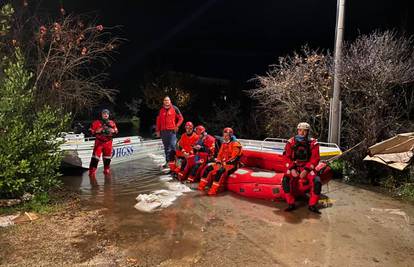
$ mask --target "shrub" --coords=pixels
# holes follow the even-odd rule
[[[20,197],[26,192],[37,194],[41,192],[46,192],[57,183],[58,169],[60,165],[61,157],[59,150],[60,143],[53,140],[64,130],[69,118],[68,116],[59,116],[59,110],[53,110],[48,107],[42,107],[34,111],[34,90],[31,86],[32,74],[25,69],[25,61],[20,50],[17,46],[13,55],[3,58],[4,69],[0,76],[0,192],[0,198],[7,197]]]

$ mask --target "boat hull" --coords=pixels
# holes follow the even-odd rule
[[[244,150],[241,161],[244,166],[228,176],[226,185],[228,190],[243,196],[245,197],[272,200],[285,198],[285,193],[283,189],[282,182],[286,170],[284,157],[273,152],[252,150]],[[327,183],[333,178],[333,172],[325,162],[321,162],[314,170],[321,179],[322,185]],[[310,191],[310,183],[305,179],[299,179],[292,184],[292,194],[296,196],[304,195]]]
[[[158,140],[152,140],[146,141],[137,136],[130,136],[132,137],[113,138],[113,148],[111,164],[116,164],[144,158],[151,154],[157,154],[162,153],[163,149],[162,141]],[[77,168],[89,168],[89,164],[91,159],[94,145],[94,140],[89,141],[77,142],[78,143],[71,142],[64,144],[60,147],[63,152],[62,167]]]

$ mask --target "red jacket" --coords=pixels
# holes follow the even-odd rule
[[[306,141],[300,143],[296,141],[294,137],[291,137],[288,141],[285,147],[284,155],[286,162],[286,166],[287,170],[293,169],[297,167],[302,167],[307,169],[312,170],[317,166],[320,160],[319,145],[316,139],[312,138]],[[303,159],[300,159],[301,155],[303,155]]]
[[[110,120],[109,119],[106,123],[102,120],[94,120],[90,128],[90,132],[95,136],[97,140],[104,142],[106,142],[112,140],[113,136],[114,135],[118,133],[118,130],[116,125],[114,121]],[[110,133],[109,130],[111,128],[115,131],[112,133]]]
[[[157,132],[165,130],[175,130],[175,129],[180,127],[180,126],[183,122],[184,119],[180,111],[176,106],[172,105],[167,109],[163,106],[160,110],[156,120],[156,130]]]
[[[196,150],[197,153],[202,153],[207,155],[209,159],[210,158],[213,157],[215,153],[215,139],[213,136],[206,134],[205,135],[201,135],[196,143],[196,145],[200,145],[201,146],[200,150]]]
[[[235,140],[233,140],[229,142],[223,142],[218,153],[216,161],[223,163],[230,163],[237,162],[240,158],[242,154],[242,146],[239,141]]]
[[[183,133],[178,143],[178,149],[182,152],[186,152],[192,154],[193,152],[193,147],[197,142],[199,138],[199,136],[195,133],[190,134],[192,135],[187,135],[187,133]]]

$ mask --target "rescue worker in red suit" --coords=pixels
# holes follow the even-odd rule
[[[163,143],[165,154],[166,159],[166,163],[163,167],[167,168],[169,162],[174,160],[177,139],[176,134],[184,119],[180,111],[177,107],[172,104],[170,99],[167,95],[163,101],[163,106],[160,110],[156,120],[156,133],[157,137],[161,137]]]
[[[296,208],[294,195],[292,191],[293,185],[298,183],[299,179],[306,179],[310,186],[309,210],[316,213],[321,214],[316,206],[319,200],[322,186],[321,179],[315,174],[315,168],[318,164],[320,160],[319,145],[316,139],[309,137],[310,124],[302,122],[297,125],[297,135],[289,139],[285,147],[284,154],[286,162],[286,173],[283,179],[282,183],[285,194],[285,199],[289,207],[284,210],[290,212]]]
[[[178,142],[177,146],[176,155],[177,160],[181,161],[181,165],[178,169],[174,170],[175,172],[184,171],[185,168],[187,164],[187,159],[194,154],[193,146],[194,146],[199,138],[198,136],[194,131],[194,127],[192,122],[188,121],[185,125],[185,130],[187,131],[183,134]]]
[[[212,184],[208,192],[208,195],[216,195],[218,190],[223,186],[225,182],[225,178],[230,174],[235,171],[239,168],[239,164],[242,153],[242,146],[239,141],[235,138],[232,128],[225,128],[223,131],[223,142],[221,146],[215,162],[206,168],[199,183],[198,190],[204,191],[205,187],[212,182]]]
[[[93,121],[90,130],[90,132],[96,137],[92,156],[89,169],[89,176],[94,177],[96,174],[96,170],[101,156],[103,153],[104,173],[106,175],[110,174],[110,164],[112,156],[112,142],[113,136],[117,134],[118,130],[115,122],[109,119],[110,114],[109,110],[105,109],[101,111],[101,119]]]
[[[198,139],[196,143],[193,147],[194,153],[193,160],[195,164],[190,168],[189,172],[189,176],[187,180],[189,183],[195,182],[198,170],[214,159],[215,149],[215,138],[207,133],[205,129],[202,125],[198,125],[195,129],[197,136],[198,134]],[[181,171],[178,175],[182,175]]]

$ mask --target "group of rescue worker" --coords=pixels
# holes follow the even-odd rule
[[[208,195],[215,195],[225,187],[226,177],[239,168],[242,154],[242,146],[235,136],[233,129],[228,127],[224,128],[220,148],[216,155],[216,138],[208,134],[205,128],[201,124],[194,128],[193,123],[189,121],[185,123],[185,131],[177,142],[177,133],[184,120],[183,116],[179,109],[171,103],[170,97],[166,96],[156,120],[156,135],[162,139],[166,161],[165,168],[170,167],[171,171],[179,181],[197,182],[199,178],[198,190],[203,191],[208,187]],[[315,170],[320,160],[318,140],[309,137],[310,126],[306,121],[297,125],[297,134],[288,140],[284,152],[286,164],[286,169],[282,184],[288,206],[285,211],[289,212],[295,210],[295,194],[292,190],[299,179],[305,179],[310,185],[309,211],[320,213],[317,206],[320,196],[322,185],[321,181]],[[103,153],[104,175],[110,175],[110,163],[112,155],[112,139],[118,132],[115,122],[109,119],[109,110],[105,109],[101,111],[101,118],[93,122],[90,131],[96,137],[88,175],[94,178],[100,157]]]

